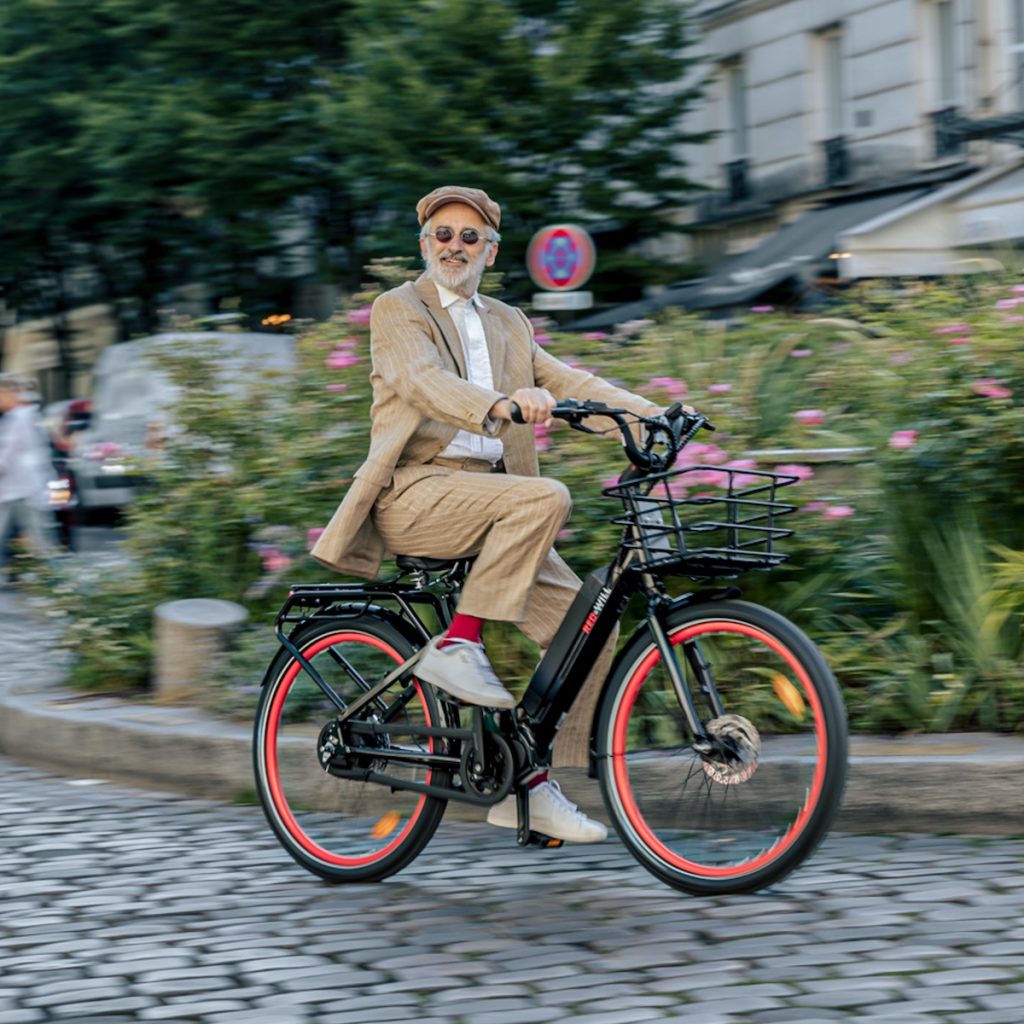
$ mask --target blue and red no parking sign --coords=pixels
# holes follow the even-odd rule
[[[527,251],[527,266],[532,279],[538,287],[550,291],[567,291],[580,288],[590,277],[595,265],[595,249],[592,239],[583,228],[570,224],[559,224],[544,227],[533,236]]]

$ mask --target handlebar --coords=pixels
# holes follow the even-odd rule
[[[657,473],[671,468],[683,447],[702,429],[715,430],[714,426],[701,413],[687,414],[680,403],[676,402],[663,413],[655,417],[640,417],[626,409],[610,407],[601,402],[567,399],[555,406],[550,413],[553,418],[565,420],[572,428],[589,433],[599,433],[585,425],[584,421],[591,416],[605,417],[614,421],[619,429],[627,456],[634,467],[645,473]],[[645,444],[641,447],[636,441],[630,428],[639,422],[647,427]],[[518,403],[512,402],[510,412],[514,423],[525,423]],[[655,450],[660,445],[664,445],[664,451]]]

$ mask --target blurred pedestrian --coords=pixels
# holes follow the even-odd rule
[[[38,552],[45,553],[53,547],[52,526],[47,501],[47,485],[52,476],[49,448],[32,395],[33,385],[11,374],[0,375],[0,511],[0,575],[6,570],[12,542],[17,539],[27,542]]]

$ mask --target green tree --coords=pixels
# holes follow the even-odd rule
[[[278,0],[12,0],[0,7],[0,137],[6,157],[0,172],[0,208],[7,229],[0,270],[10,301],[36,313],[55,314],[86,294],[122,302],[134,312],[128,328],[151,331],[158,323],[158,308],[169,287],[202,279],[218,294],[251,296],[274,287],[260,272],[261,258],[280,251],[284,214],[293,211],[312,224],[337,190],[334,156],[320,121],[326,69],[337,69],[344,61],[344,2],[312,0],[300,7]]]
[[[700,98],[702,85],[689,46],[688,5],[677,0],[639,0],[630,4],[610,4],[603,0],[502,0],[482,5],[471,0],[353,0],[352,60],[340,106],[350,145],[344,170],[353,196],[363,211],[363,228],[355,240],[360,256],[408,253],[415,240],[411,212],[420,196],[441,182],[476,184],[500,200],[506,213],[501,227],[509,257],[501,261],[504,268],[521,266],[527,240],[542,224],[569,217],[590,226],[600,247],[598,287],[608,297],[634,289],[638,281],[679,274],[626,251],[631,246],[662,233],[679,231],[671,217],[693,194],[679,155],[682,145],[705,140],[684,130],[684,115]]]

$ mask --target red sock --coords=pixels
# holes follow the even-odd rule
[[[548,772],[546,768],[538,772],[527,780],[527,788],[532,790],[534,788],[548,781]]]
[[[482,630],[484,619],[460,613],[456,613],[443,639],[438,645],[439,650],[455,640],[465,640],[477,643],[482,643]]]

